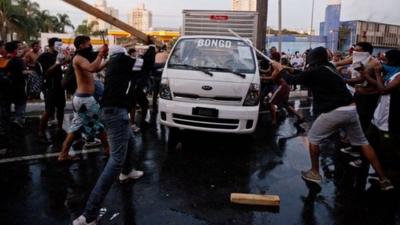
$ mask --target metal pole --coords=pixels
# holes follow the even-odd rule
[[[257,38],[256,47],[261,50],[264,50],[265,48],[266,31],[267,25],[267,20],[268,4],[268,0],[257,0],[258,23],[257,30]]]
[[[281,54],[282,50],[282,0],[278,0],[278,30],[279,28],[278,37],[279,37],[278,50]]]
[[[244,39],[238,34],[232,30],[233,29],[228,28],[228,31],[234,35],[235,36],[239,38],[247,45],[257,52],[258,54],[262,56],[269,61],[272,62],[273,60],[267,56],[262,52],[252,45],[246,40]]]
[[[311,21],[310,29],[309,40],[310,42],[309,45],[310,50],[312,47],[312,42],[313,28],[314,16],[315,0],[312,0],[312,6]]]

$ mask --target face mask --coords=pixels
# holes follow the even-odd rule
[[[58,52],[61,52],[62,50],[63,43],[61,42],[57,42],[59,41],[55,42],[54,46],[54,50]]]
[[[363,52],[353,51],[353,56],[352,54],[353,60],[353,64],[357,62],[361,62],[364,65],[366,65],[368,62],[370,58],[370,53],[368,52]]]
[[[76,51],[76,54],[81,56],[85,58],[90,62],[92,62],[96,59],[97,55],[93,50],[93,47],[92,46],[82,49]]]
[[[392,76],[400,72],[400,67],[391,66],[386,64],[383,64],[383,69],[384,75],[385,73],[384,80],[385,82],[389,81]]]

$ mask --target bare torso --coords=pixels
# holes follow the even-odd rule
[[[77,83],[77,90],[76,92],[80,94],[94,94],[95,90],[94,81],[94,77],[92,73],[88,71],[83,70],[80,66],[80,64],[83,60],[87,61],[87,59],[81,56],[77,55],[74,57],[73,64],[74,70],[76,75]]]
[[[165,52],[157,53],[155,59],[155,63],[165,63],[167,61],[169,54],[168,52],[164,51]]]

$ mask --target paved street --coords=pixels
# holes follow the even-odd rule
[[[328,142],[323,147],[321,162],[324,178],[321,192],[312,186],[307,187],[300,176],[300,171],[308,168],[309,164],[307,142],[303,131],[293,126],[294,118],[290,117],[283,119],[278,129],[273,129],[268,126],[264,115],[255,134],[247,136],[191,132],[171,133],[153,121],[152,126],[142,134],[136,136],[137,145],[136,154],[137,167],[145,171],[145,176],[138,181],[125,184],[115,183],[104,204],[106,211],[99,224],[138,225],[196,225],[237,224],[242,225],[305,224],[309,225],[348,224],[357,225],[400,224],[399,190],[382,193],[374,182],[367,182],[367,191],[361,192],[354,188],[354,179],[361,171],[348,166],[349,158],[337,151],[333,140]],[[31,111],[27,126],[24,130],[15,129],[10,133],[9,150],[0,154],[0,200],[0,225],[67,225],[82,212],[86,198],[106,163],[100,149],[84,150],[80,162],[69,164],[57,163],[56,156],[64,134],[55,134],[51,128],[49,132],[53,137],[54,145],[48,147],[37,143],[38,114]],[[281,197],[280,208],[240,206],[229,203],[229,195],[233,192],[276,194]],[[303,127],[306,131],[310,124],[309,108],[307,102],[296,102],[308,119]],[[179,140],[182,144],[176,151],[175,145]],[[400,183],[398,174],[394,185]],[[77,148],[78,153],[82,153],[81,149]]]

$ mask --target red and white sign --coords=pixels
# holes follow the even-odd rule
[[[209,16],[210,20],[217,20],[222,21],[226,21],[230,18],[226,15],[213,15]]]

